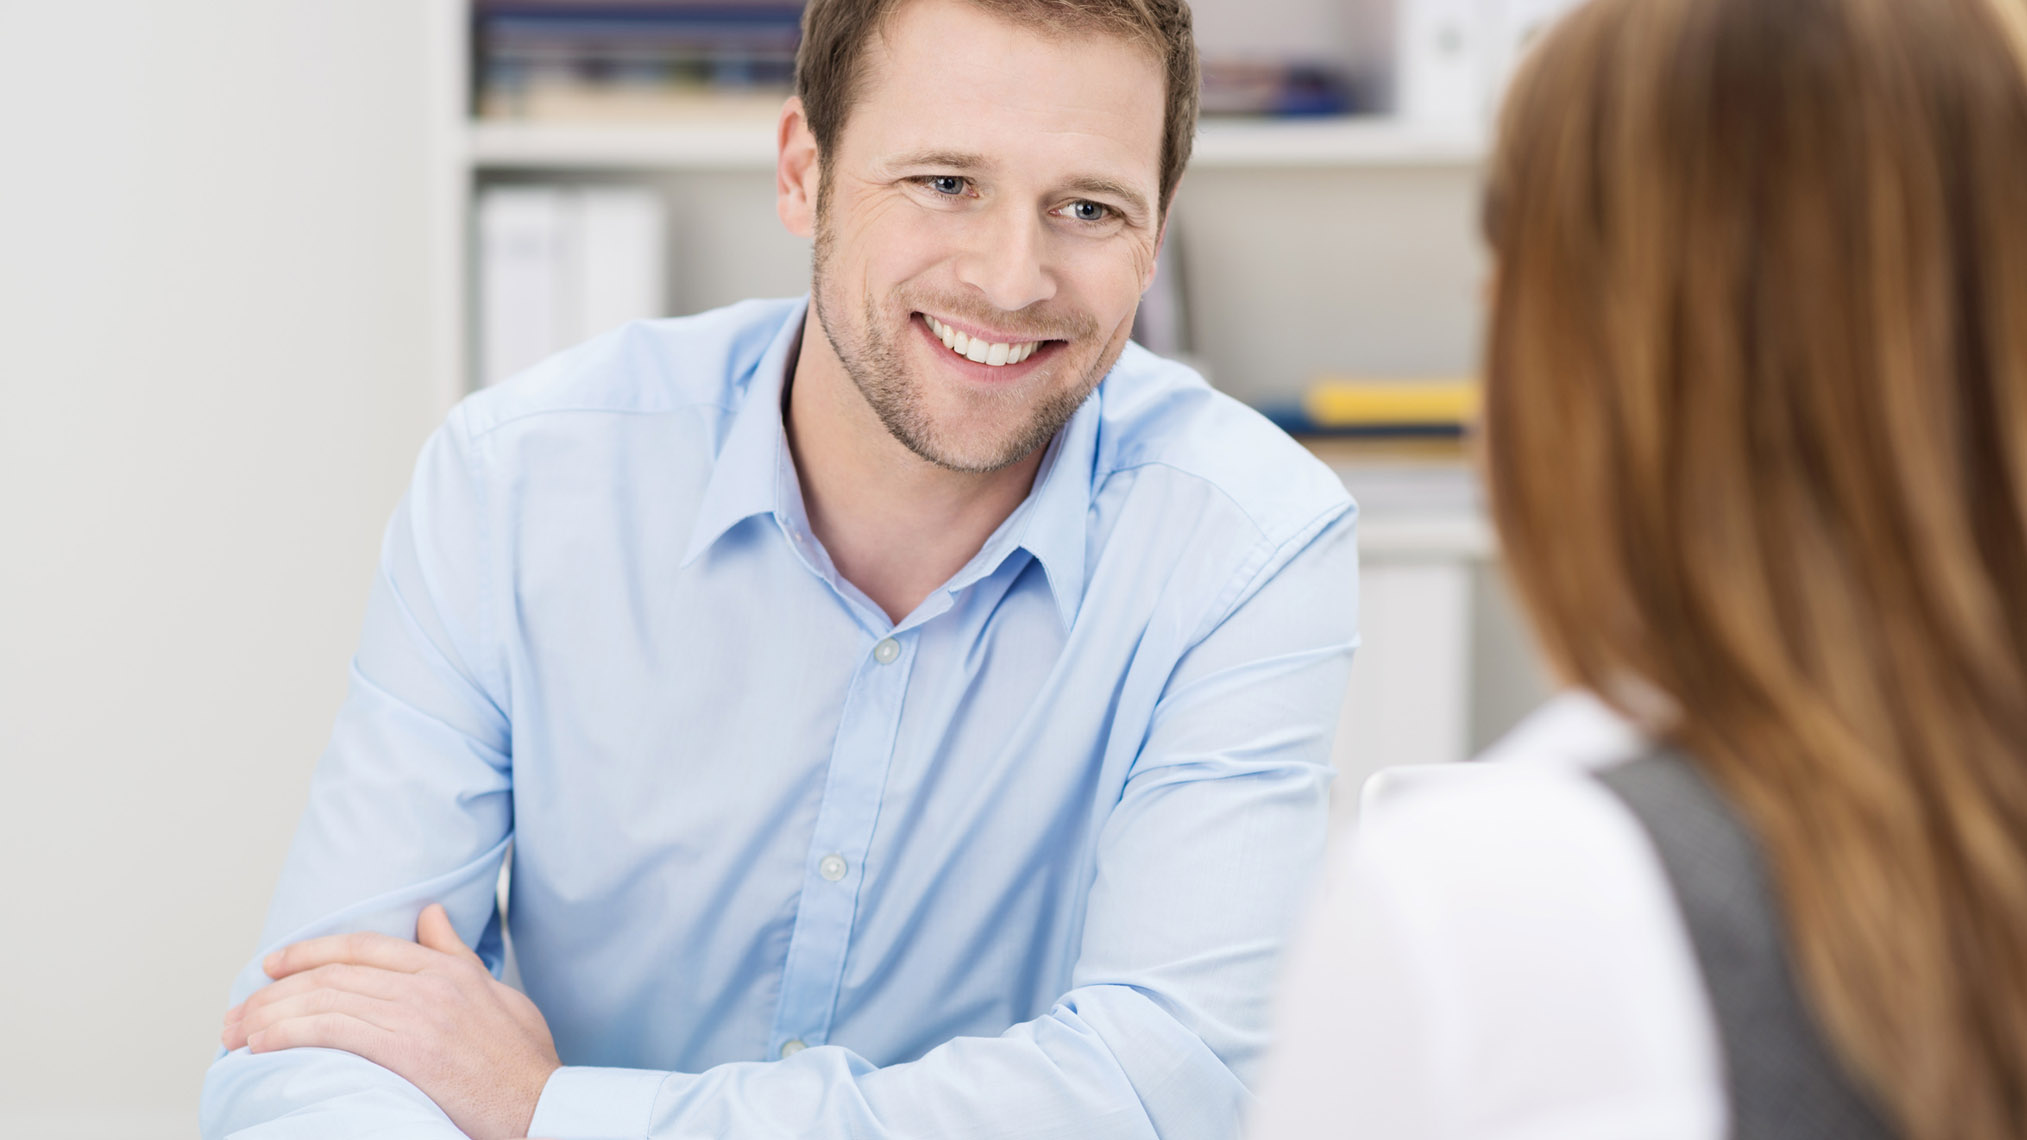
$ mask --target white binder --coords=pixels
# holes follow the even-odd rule
[[[1430,126],[1473,129],[1483,126],[1489,104],[1487,57],[1492,25],[1487,8],[1497,0],[1398,0],[1394,15],[1396,34],[1396,113],[1405,120]]]
[[[478,374],[482,384],[495,384],[568,347],[634,319],[664,315],[666,279],[666,235],[663,206],[658,194],[649,187],[601,185],[508,185],[483,188],[478,202]]]
[[[478,375],[482,384],[492,385],[538,362],[557,349],[560,339],[558,297],[562,290],[563,191],[556,186],[490,186],[480,192],[477,212],[478,360]]]

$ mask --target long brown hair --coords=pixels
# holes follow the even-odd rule
[[[1498,262],[1487,362],[1485,475],[1511,574],[1554,665],[1691,753],[1750,820],[1771,862],[1800,979],[1831,1042],[1903,1133],[1918,1140],[2027,1138],[2027,9],[2020,0],[1592,0],[1547,35],[1510,92],[1487,194],[1487,231]]]

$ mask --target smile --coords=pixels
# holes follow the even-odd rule
[[[930,329],[950,351],[971,361],[997,367],[1017,364],[1029,358],[1046,342],[1036,341],[1013,343],[990,343],[957,330],[925,313],[922,317]]]

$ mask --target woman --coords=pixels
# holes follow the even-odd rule
[[[1487,229],[1495,259],[1483,468],[1513,581],[1560,676],[1589,694],[1544,710],[1471,777],[1379,798],[1290,968],[1283,1032],[1254,1136],[1535,1137],[1903,1136],[1915,1140],[2027,1138],[2027,5],[2018,0],[1594,0],[1548,33],[1510,92],[1488,190]],[[1699,845],[1734,861],[1718,879],[1695,859]]]

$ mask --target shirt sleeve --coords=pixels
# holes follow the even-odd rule
[[[338,932],[371,931],[412,939],[418,914],[430,902],[442,902],[461,936],[498,972],[502,964],[495,893],[512,826],[508,720],[497,662],[487,656],[486,503],[473,468],[461,410],[426,444],[408,494],[388,526],[346,697],[319,765],[255,955],[230,987],[234,1004],[269,982],[259,965],[266,952],[300,940]],[[254,1056],[243,1048],[219,1056],[206,1075],[200,1111],[202,1136],[259,1140],[335,1136],[453,1138],[462,1135],[426,1095],[390,1071],[346,1052],[299,1048]]]
[[[1264,1049],[1275,975],[1287,930],[1322,856],[1328,815],[1329,753],[1356,643],[1356,558],[1353,512],[1335,509],[1242,571],[1163,687],[1120,800],[1104,825],[1073,985],[1045,1015],[990,1038],[955,1038],[914,1061],[877,1068],[843,1046],[817,1046],[777,1062],[725,1064],[697,1074],[566,1067],[550,1078],[530,1127],[531,1135],[564,1139],[805,1136],[814,1140],[896,1137],[1227,1138],[1236,1134],[1251,1098],[1246,1084]]]

